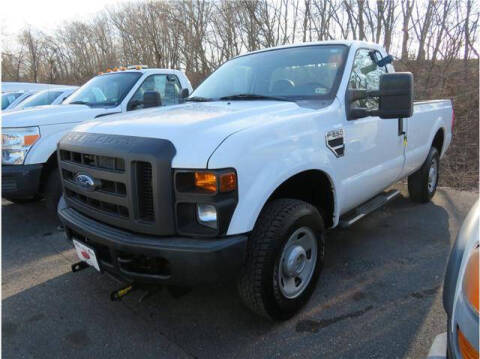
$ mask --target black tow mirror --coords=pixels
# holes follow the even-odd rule
[[[363,108],[350,108],[350,117],[352,119],[370,116],[378,116],[383,119],[396,118],[407,118],[412,116],[413,112],[413,74],[405,72],[402,73],[381,74],[380,79],[380,83],[379,90],[370,91],[366,90],[349,90],[349,103],[359,100],[370,98],[379,98],[379,104],[378,110],[370,110]]]
[[[143,98],[143,108],[148,108],[161,106],[162,104],[161,98],[160,94],[156,91],[149,91],[144,93]]]
[[[181,94],[181,98],[185,99],[186,98],[188,97],[190,93],[189,94],[189,90],[188,88],[184,88],[183,90],[182,88]]]

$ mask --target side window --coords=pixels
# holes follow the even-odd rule
[[[381,55],[368,49],[361,49],[357,51],[354,59],[352,71],[349,83],[349,89],[379,90],[379,85],[380,77],[382,74],[387,72],[385,67],[378,67],[372,59],[372,55],[377,58]],[[370,99],[358,100],[353,103],[353,107],[357,107],[366,108],[370,110],[378,109],[378,99]]]
[[[127,110],[143,109],[143,97],[146,92],[157,92],[160,96],[162,106],[174,105],[180,103],[181,99],[181,85],[176,75],[163,75],[152,75],[146,78],[142,84],[137,90],[131,99],[127,107]]]

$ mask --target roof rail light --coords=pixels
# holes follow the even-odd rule
[[[145,65],[137,64],[139,65],[131,65],[127,66],[127,69],[130,70],[137,70],[146,69],[149,67]]]

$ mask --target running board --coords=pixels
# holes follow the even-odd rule
[[[346,228],[350,226],[368,214],[374,211],[387,203],[397,197],[401,192],[397,190],[391,190],[380,194],[370,200],[352,211],[349,212],[340,218],[339,225],[342,228]]]

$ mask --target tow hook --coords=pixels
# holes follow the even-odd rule
[[[71,265],[71,268],[72,272],[78,272],[89,267],[90,267],[86,262],[82,261],[75,263]]]
[[[125,287],[112,292],[110,296],[112,302],[113,301],[119,301],[126,295],[130,292],[137,288],[135,284],[133,283],[132,283]]]

